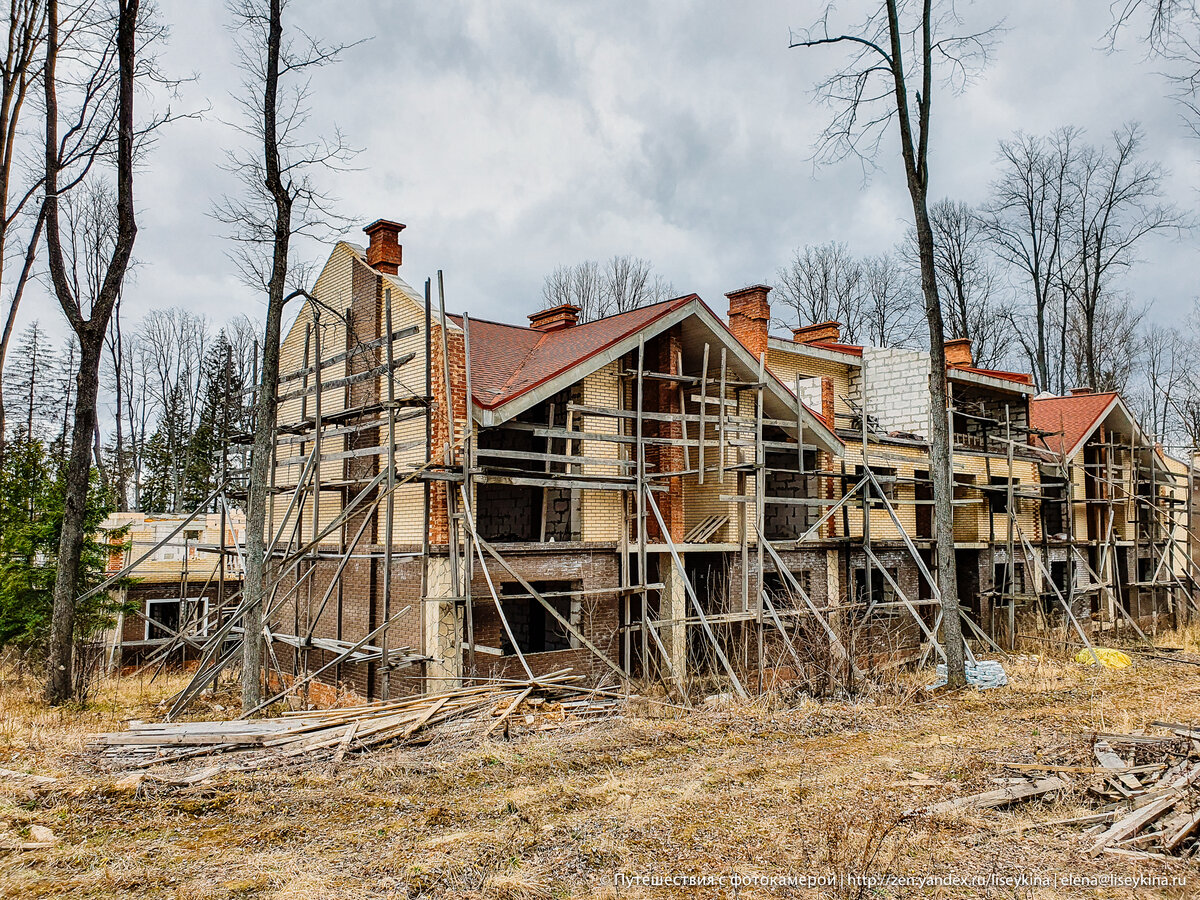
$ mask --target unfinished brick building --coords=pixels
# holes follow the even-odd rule
[[[959,607],[972,651],[1014,649],[1024,637],[1086,642],[1099,630],[1176,624],[1186,617],[1196,583],[1180,524],[1189,477],[1139,430],[1123,404],[1094,395],[1036,399],[1030,376],[974,366],[966,340],[947,343],[951,410],[930,409],[927,351],[846,344],[835,321],[805,325],[786,338],[771,334],[770,287],[755,284],[729,293],[727,322],[693,294],[585,323],[570,304],[532,312],[522,326],[479,320],[445,310],[439,283],[419,292],[400,278],[402,224],[381,220],[367,227],[368,248],[338,242],[284,341],[268,539],[274,571],[266,620],[270,667],[285,684],[315,679],[372,698],[441,688],[470,678],[526,678],[570,668],[596,681],[656,680],[681,693],[710,676],[742,693],[819,668],[862,671],[939,654],[938,553],[954,552],[959,572]],[[935,546],[927,440],[930,415],[949,414],[954,438],[955,547]]]

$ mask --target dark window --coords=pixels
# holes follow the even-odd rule
[[[1142,583],[1148,583],[1153,580],[1156,568],[1154,559],[1147,557],[1142,557],[1137,559],[1137,565],[1138,581]]]
[[[989,500],[992,514],[1005,514],[1009,512],[1008,493],[1010,481],[1014,492],[1018,489],[1019,480],[996,476],[992,476],[990,480]],[[1013,512],[1017,511],[1020,503],[1014,495],[1013,502]]]
[[[178,632],[180,623],[180,604],[178,600],[152,600],[147,602],[147,640],[167,639],[173,637],[173,632]]]
[[[973,500],[977,498],[978,493],[975,489],[976,476],[972,475],[959,474],[957,472],[954,476],[953,493],[954,500]]]
[[[772,599],[779,598],[789,599],[794,592],[791,581],[787,580],[778,572],[765,572],[764,577],[764,589]],[[812,573],[810,569],[792,570],[791,574],[806,595],[812,597]],[[804,602],[799,598],[795,598],[798,603]]]
[[[864,616],[869,605],[890,603],[897,600],[891,585],[877,567],[873,569],[871,575],[871,593],[868,597],[866,568],[859,568],[854,570],[854,602],[864,605],[855,609],[855,615],[860,618]],[[897,615],[895,608],[889,608],[874,610],[872,615]],[[896,568],[889,567],[887,571],[893,581],[898,581],[898,572]]]
[[[889,500],[895,500],[896,472],[894,468],[873,467],[872,471],[882,488],[882,496],[874,484],[869,482],[864,488],[865,495],[875,499],[885,497]],[[860,479],[864,473],[862,465],[854,467],[856,479]]]
[[[571,649],[571,639],[568,631],[537,599],[528,595],[519,583],[506,583],[501,586],[501,602],[505,617],[522,653],[535,653]],[[564,618],[577,628],[579,624],[577,607],[571,596],[553,596],[579,587],[575,582],[530,582],[531,586]],[[501,623],[501,652],[507,656],[515,655],[515,651]]]
[[[1050,578],[1056,588],[1065,596],[1068,588],[1068,566],[1065,560],[1059,561],[1052,561],[1050,565]]]
[[[914,473],[915,484],[914,489],[914,498],[916,502],[915,522],[916,528],[916,537],[928,539],[933,537],[933,518],[934,512],[932,483],[928,472],[919,470]]]
[[[1043,498],[1041,506],[1043,532],[1047,537],[1066,536],[1066,482],[1062,479],[1042,478],[1042,492]]]
[[[1015,563],[1013,571],[1013,584],[1008,583],[1009,569],[1007,564],[1002,563],[994,565],[994,572],[993,589],[996,593],[1004,595],[1013,594],[1024,594],[1026,589],[1025,568],[1024,563]]]

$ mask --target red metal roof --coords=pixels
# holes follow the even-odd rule
[[[846,353],[857,356],[862,356],[863,350],[862,346],[846,344],[838,342],[818,341],[811,341],[807,342],[793,342],[798,344],[798,346],[812,346],[832,351]]]
[[[634,334],[694,300],[704,307],[733,343],[738,341],[725,323],[695,293],[590,322],[545,333],[528,327],[471,318],[470,329],[472,392],[473,402],[481,408],[495,409],[548,381]],[[843,443],[823,415],[805,404],[804,408],[827,429],[830,440]],[[783,392],[795,395],[768,367],[767,373]],[[449,318],[461,327],[462,315],[450,314]]]
[[[1030,374],[982,368],[972,366],[956,365],[948,364],[948,369],[953,369],[960,370],[1028,385],[1033,385],[1033,379]]]
[[[483,408],[495,409],[599,353],[698,297],[692,294],[594,321],[549,332],[543,332],[527,327],[470,319],[472,393],[474,402]],[[450,316],[458,325],[462,326],[462,316]]]
[[[1033,429],[1054,433],[1039,440],[1052,452],[1070,454],[1092,432],[1106,414],[1118,395],[1113,392],[1095,393],[1030,400],[1030,425]]]

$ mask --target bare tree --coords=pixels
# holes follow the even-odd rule
[[[919,286],[911,276],[911,271],[893,254],[883,254],[863,260],[863,302],[862,325],[863,339],[866,343],[883,347],[908,346],[921,343],[923,327]]]
[[[1072,254],[1064,279],[1075,305],[1080,340],[1076,340],[1076,352],[1083,355],[1080,369],[1089,385],[1097,388],[1105,379],[1100,358],[1105,349],[1101,344],[1110,338],[1098,327],[1105,314],[1111,319],[1116,315],[1104,302],[1113,278],[1134,263],[1140,242],[1152,233],[1186,228],[1187,220],[1174,205],[1162,201],[1163,168],[1158,164],[1140,160],[1142,135],[1135,124],[1114,132],[1112,150],[1089,146],[1082,149],[1069,177],[1074,200],[1070,227]]]
[[[784,326],[813,324],[825,321],[839,321],[843,339],[849,343],[864,342],[881,346],[911,344],[921,329],[918,292],[909,271],[890,253],[864,259],[853,256],[845,243],[831,242],[797,249],[788,265],[777,271],[777,289],[788,312],[782,322]]]
[[[126,414],[126,383],[124,377],[126,347],[121,326],[121,295],[118,294],[106,339],[106,346],[109,352],[108,363],[102,370],[103,385],[114,394],[114,433],[112,458],[113,480],[113,493],[117,511],[129,510],[129,495],[131,475],[125,418]]]
[[[70,698],[74,680],[73,655],[77,586],[85,537],[84,529],[97,411],[100,360],[110,318],[130,260],[137,229],[134,210],[135,80],[138,64],[139,0],[117,0],[115,14],[74,30],[87,43],[68,56],[64,51],[57,0],[48,0],[44,75],[45,117],[44,209],[48,268],[58,302],[80,345],[70,457],[66,468],[64,510],[58,553],[49,646],[46,699],[54,705]],[[62,232],[62,197],[81,183],[106,150],[115,158],[116,215],[110,238],[103,243],[104,262],[96,270],[102,272],[96,293],[80,291],[87,278],[72,266]],[[83,142],[93,148],[80,172],[67,169],[70,148]],[[60,132],[60,86],[76,95],[67,110],[69,124]],[[58,72],[59,59],[69,60],[62,76]]]
[[[230,6],[244,80],[239,102],[244,116],[239,131],[249,139],[254,149],[229,154],[229,168],[242,182],[243,194],[226,198],[214,209],[215,218],[230,227],[237,249],[232,255],[246,282],[266,294],[266,315],[249,476],[242,686],[243,710],[254,709],[261,701],[261,673],[263,660],[262,617],[266,575],[265,532],[270,476],[271,449],[275,440],[282,317],[286,301],[305,292],[301,288],[288,293],[297,269],[291,253],[293,238],[299,234],[323,236],[335,221],[329,197],[313,181],[313,171],[345,167],[354,153],[335,129],[329,137],[307,138],[309,74],[336,61],[345,45],[325,45],[303,32],[285,33],[284,12],[290,5],[284,0],[233,0]]]
[[[940,296],[944,298],[948,336],[971,339],[974,362],[982,366],[995,365],[1005,357],[1007,324],[996,298],[997,278],[984,225],[978,214],[966,203],[943,199],[930,207],[930,222],[934,237],[935,269]],[[906,256],[919,267],[919,255],[916,251],[916,232],[910,231],[906,247]]]
[[[1018,305],[1008,313],[1014,331],[1024,350],[1039,389],[1064,391],[1069,309],[1064,272],[1071,254],[1067,230],[1074,203],[1069,176],[1075,164],[1079,131],[1064,126],[1045,138],[1018,133],[1013,139],[1000,142],[1001,174],[992,187],[992,196],[985,210],[985,224],[995,252],[1018,276]]]
[[[790,42],[792,47],[811,48],[832,45],[848,52],[844,66],[816,87],[818,94],[834,111],[818,145],[818,157],[829,161],[854,156],[865,164],[875,157],[886,130],[895,123],[905,179],[912,204],[930,346],[930,465],[935,505],[936,537],[939,547],[953,547],[953,492],[942,302],[938,290],[934,237],[929,214],[929,154],[935,65],[948,64],[948,77],[961,86],[973,67],[984,63],[994,28],[959,36],[942,36],[959,22],[954,6],[926,0],[920,5],[894,0],[883,0],[853,33],[830,31],[828,17]],[[949,687],[960,687],[966,683],[954,553],[945,551],[938,556],[937,577],[941,600]],[[910,82],[920,86],[911,91]]]
[[[1184,122],[1194,137],[1200,138],[1200,32],[1200,5],[1194,0],[1115,0],[1110,7],[1113,17],[1106,35],[1110,48],[1115,49],[1123,32],[1137,29],[1136,37],[1155,56],[1167,64],[1161,72],[1171,86],[1171,93],[1184,109]]]
[[[1191,394],[1191,377],[1200,362],[1193,331],[1189,334],[1176,327],[1169,327],[1154,323],[1143,328],[1137,368],[1142,380],[1134,392],[1139,412],[1139,420],[1151,433],[1166,443],[1184,444],[1188,440],[1179,414],[1180,402]]]
[[[0,284],[3,280],[11,233],[20,217],[37,194],[40,178],[32,178],[32,184],[13,190],[14,165],[19,149],[19,140],[24,134],[21,124],[24,107],[29,93],[41,71],[40,50],[45,31],[45,6],[42,0],[10,0],[5,54],[0,63]],[[28,241],[24,264],[10,296],[0,339],[0,373],[3,369],[25,287],[30,277],[43,223],[40,208]],[[0,460],[2,460],[6,433],[6,417],[2,378],[0,378]]]
[[[859,341],[863,323],[863,299],[865,287],[864,263],[852,255],[845,243],[830,242],[797,249],[788,265],[777,271],[777,288],[785,304],[794,315],[796,325],[804,325],[833,321],[841,322],[843,335],[848,342]]]
[[[604,278],[609,306],[608,315],[627,312],[646,304],[652,298],[652,266],[647,260],[629,255],[611,257],[604,266]]]
[[[182,509],[185,473],[189,463],[187,438],[195,429],[200,406],[202,366],[210,337],[208,321],[203,317],[179,307],[149,311],[138,330],[139,342],[147,356],[151,372],[149,393],[154,403],[154,418],[169,425],[162,431],[168,438],[164,451],[168,470],[161,473],[165,490],[166,508],[176,513]]]
[[[1081,308],[1073,309],[1067,327],[1068,356],[1070,361],[1068,372],[1076,385],[1089,387],[1093,390],[1127,392],[1139,361],[1142,345],[1140,328],[1146,309],[1136,307],[1128,296],[1108,291],[1100,296],[1090,315],[1090,325]]]
[[[545,309],[568,303],[580,307],[579,322],[587,322],[608,316],[622,313],[671,298],[674,294],[674,287],[654,271],[651,263],[647,260],[629,255],[615,255],[602,264],[589,260],[567,266],[558,266],[545,280],[543,286],[543,304]]]
[[[543,285],[543,299],[545,308],[569,304],[580,307],[580,321],[585,322],[600,318],[607,314],[605,292],[599,265],[596,261],[587,260],[571,265],[559,265],[547,276]]]

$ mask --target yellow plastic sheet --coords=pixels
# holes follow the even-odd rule
[[[1108,668],[1120,669],[1130,666],[1132,661],[1127,655],[1118,650],[1110,648],[1095,647],[1095,657],[1099,659],[1101,665]],[[1083,649],[1075,655],[1075,662],[1086,665],[1095,665],[1095,659],[1091,650]]]

